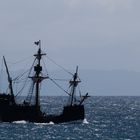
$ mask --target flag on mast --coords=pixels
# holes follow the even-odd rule
[[[39,45],[40,44],[40,40],[33,43],[36,45]]]

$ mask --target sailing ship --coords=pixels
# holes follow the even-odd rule
[[[66,92],[69,96],[69,103],[63,107],[62,113],[58,114],[46,114],[45,112],[41,111],[40,98],[40,85],[43,80],[48,79],[49,79],[49,76],[42,76],[42,72],[43,68],[41,64],[42,57],[47,54],[42,52],[41,46],[41,42],[40,40],[34,43],[38,46],[38,48],[37,53],[34,55],[35,59],[33,64],[34,64],[32,68],[33,68],[34,73],[32,76],[28,76],[28,78],[30,78],[32,82],[32,86],[31,91],[28,95],[28,100],[25,100],[21,103],[17,103],[13,88],[13,81],[10,75],[10,74],[6,61],[5,57],[3,57],[4,62],[6,70],[6,72],[8,76],[9,89],[9,93],[0,93],[0,122],[11,122],[24,120],[28,122],[45,123],[53,122],[54,123],[61,123],[75,121],[80,120],[84,120],[85,116],[85,111],[83,103],[88,96],[87,92],[85,96],[80,96],[80,100],[79,97],[77,100],[76,92],[75,94],[77,85],[81,82],[78,76],[78,67],[76,68],[76,72],[72,75],[72,80],[69,81],[70,93]],[[34,90],[35,94],[35,102],[31,104],[32,93]]]

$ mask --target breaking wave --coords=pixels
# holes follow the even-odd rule
[[[52,122],[46,123],[33,123],[36,125],[53,125],[55,123],[51,121]]]
[[[19,121],[15,121],[12,123],[20,124],[24,124],[29,123],[27,121],[23,120]]]
[[[85,124],[89,124],[89,123],[86,118],[83,120],[84,125]]]

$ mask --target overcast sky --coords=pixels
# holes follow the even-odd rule
[[[47,52],[49,56],[65,67],[72,68],[78,65],[83,69],[96,69],[105,70],[120,69],[132,71],[140,71],[140,0],[0,0],[0,56],[5,55],[8,60],[15,61],[31,56],[36,50],[34,46],[33,42],[39,39],[43,40],[42,41],[42,48]]]

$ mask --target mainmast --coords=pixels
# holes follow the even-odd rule
[[[37,52],[38,53],[34,55],[37,61],[36,67],[35,65],[34,67],[35,75],[32,77],[31,77],[33,81],[35,84],[35,103],[36,107],[39,107],[40,106],[39,101],[39,88],[41,81],[46,77],[42,77],[41,75],[42,67],[40,63],[41,63],[41,59],[43,55],[47,55],[43,53],[42,54],[41,47],[41,40],[38,41],[33,43],[35,43],[38,47],[39,45],[39,48]]]

